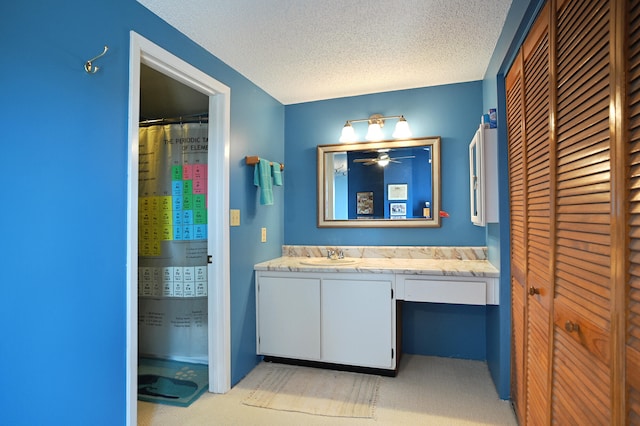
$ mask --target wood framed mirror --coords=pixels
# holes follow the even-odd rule
[[[440,227],[440,136],[428,138],[345,144],[318,145],[317,150],[317,227]]]

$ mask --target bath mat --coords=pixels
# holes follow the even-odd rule
[[[243,404],[258,407],[284,411],[291,411],[323,416],[338,417],[373,418],[378,396],[380,380],[379,376],[365,374],[319,369],[315,367],[279,366],[271,366],[263,379],[243,402]]]
[[[208,365],[149,358],[140,358],[138,365],[138,400],[156,403],[186,407],[192,403],[208,389]]]

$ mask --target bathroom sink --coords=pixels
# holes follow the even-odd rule
[[[306,265],[321,266],[342,265],[346,265],[355,264],[358,260],[354,258],[339,258],[333,259],[322,257],[316,257],[314,258],[310,258],[300,261],[301,264]]]

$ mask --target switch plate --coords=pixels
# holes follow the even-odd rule
[[[230,212],[230,226],[240,226],[240,210],[238,209],[231,209]]]
[[[263,243],[267,241],[267,228],[265,227],[264,226],[261,230],[261,242],[263,242]]]

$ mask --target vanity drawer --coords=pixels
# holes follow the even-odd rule
[[[403,286],[403,300],[414,302],[425,302],[476,305],[485,305],[489,303],[487,295],[487,281],[475,279],[461,279],[457,276],[456,279],[415,277],[403,277],[402,282]]]

